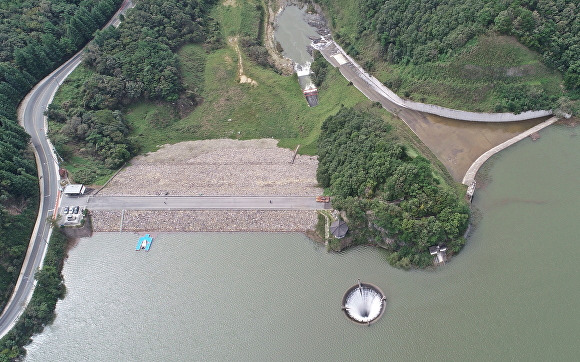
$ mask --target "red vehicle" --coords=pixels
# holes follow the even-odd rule
[[[317,196],[316,198],[316,202],[322,202],[326,203],[330,202],[330,197],[328,196]]]

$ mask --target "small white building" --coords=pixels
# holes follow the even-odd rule
[[[81,184],[70,184],[65,187],[65,188],[63,192],[65,195],[70,196],[79,196],[84,194],[85,190],[85,186]]]
[[[430,254],[435,256],[434,261],[435,264],[445,264],[446,260],[446,251],[447,249],[445,245],[437,245],[439,246],[435,246],[429,247],[429,250]]]

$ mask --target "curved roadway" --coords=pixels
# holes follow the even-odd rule
[[[14,325],[30,300],[36,283],[34,276],[36,272],[42,265],[52,230],[48,219],[54,216],[57,205],[59,189],[58,162],[54,154],[53,148],[46,135],[47,124],[44,114],[56,91],[65,78],[79,65],[82,59],[82,50],[36,85],[20,104],[18,118],[25,129],[31,136],[31,142],[34,148],[40,182],[40,205],[37,220],[18,280],[12,295],[0,318],[0,338],[7,334]],[[119,10],[108,24],[118,24],[118,15],[133,5],[130,0],[125,0]]]

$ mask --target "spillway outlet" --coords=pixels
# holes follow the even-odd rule
[[[343,297],[342,304],[342,308],[348,318],[358,324],[369,325],[377,321],[383,315],[386,305],[386,298],[383,292],[377,287],[371,284],[360,282],[347,290]]]

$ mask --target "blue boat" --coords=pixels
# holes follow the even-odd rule
[[[151,234],[145,234],[147,235],[141,237],[138,242],[136,246],[136,251],[143,249],[148,252],[150,248],[152,243],[153,239],[150,235]]]

